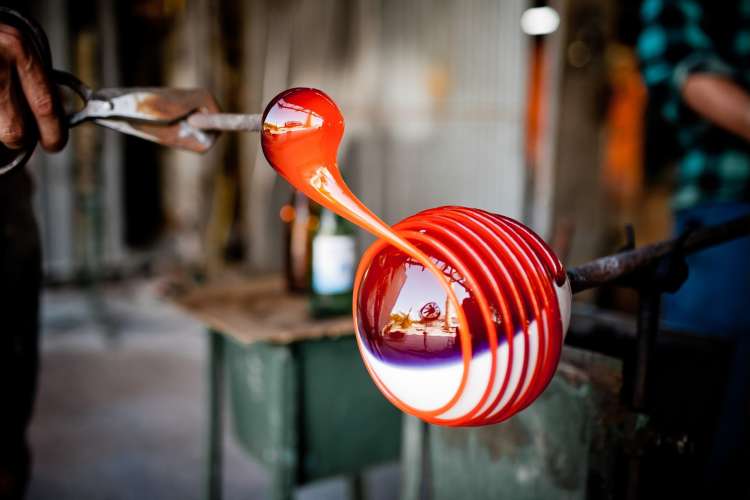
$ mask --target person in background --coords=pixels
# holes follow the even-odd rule
[[[0,499],[23,498],[29,477],[30,455],[26,439],[26,432],[31,416],[36,387],[38,364],[38,300],[41,281],[39,238],[31,204],[32,189],[30,177],[24,168],[16,168],[0,176],[0,399]],[[0,11],[0,153],[32,145],[38,140],[46,151],[58,151],[66,144],[67,136],[63,113],[55,87],[51,84],[48,57],[38,53],[30,39],[32,34],[23,30],[24,18],[3,6]]]
[[[717,224],[750,213],[750,0],[701,2],[694,0],[644,0],[641,10],[642,27],[637,46],[643,77],[649,91],[649,105],[658,108],[663,119],[672,126],[679,147],[676,188],[673,199],[675,230],[678,235],[692,223]],[[734,360],[730,368],[724,407],[720,411],[719,428],[708,464],[706,484],[713,491],[736,491],[748,462],[747,433],[750,368],[750,238],[744,238],[688,257],[689,278],[677,293],[665,298],[663,320],[674,329],[730,339],[735,345]]]

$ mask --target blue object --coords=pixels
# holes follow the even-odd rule
[[[735,347],[733,360],[729,369],[727,386],[711,456],[707,468],[707,480],[709,484],[728,485],[741,483],[740,471],[735,466],[743,461],[743,448],[747,440],[748,403],[750,399],[750,237],[745,237],[700,252],[687,257],[689,272],[688,279],[679,291],[672,295],[664,295],[663,322],[672,329],[690,332],[710,337],[719,337],[733,341]],[[679,234],[693,221],[706,225],[718,224],[750,213],[750,203],[719,203],[700,205],[694,208],[677,211],[675,232]]]
[[[750,237],[746,237],[687,256],[689,277],[680,290],[674,294],[665,296],[663,319],[671,329],[734,339],[750,335]],[[706,225],[719,224],[750,213],[750,203],[714,203],[678,211],[675,215],[675,233],[680,235],[691,221]]]

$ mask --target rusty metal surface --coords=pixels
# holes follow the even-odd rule
[[[577,267],[571,268],[568,272],[573,293],[614,282],[656,261],[672,252],[678,244],[678,238],[673,239],[603,257]],[[750,235],[750,216],[744,216],[723,224],[703,227],[695,230],[680,243],[680,249],[683,254],[688,254],[738,238]]]
[[[93,94],[83,109],[71,117],[71,126],[83,121],[92,120],[97,124],[167,146],[180,148],[201,153],[206,151],[212,147],[217,137],[216,133],[199,129],[189,124],[187,118],[194,113],[217,113],[219,108],[212,95],[203,89],[136,88],[126,89],[104,89]]]
[[[89,121],[108,128],[167,146],[203,153],[212,147],[218,135],[216,131],[223,127],[197,127],[188,122],[188,116],[197,113],[207,116],[223,117],[213,96],[204,89],[140,88],[111,88],[94,91],[73,74],[53,69],[52,78],[59,87],[70,89],[84,102],[80,109],[72,111],[66,109],[68,127],[74,127],[82,123]],[[0,175],[26,163],[36,144],[32,144],[19,150],[10,150],[0,145]],[[240,130],[239,126],[244,122],[244,130],[258,130],[260,118],[255,115],[228,115],[233,126],[227,130]]]

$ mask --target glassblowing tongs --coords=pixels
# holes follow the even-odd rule
[[[204,89],[147,88],[114,88],[93,90],[70,73],[53,70],[53,80],[61,87],[71,89],[83,102],[83,108],[68,113],[66,119],[68,127],[74,127],[86,121],[167,146],[203,153],[213,146],[219,131],[259,131],[261,115],[220,113],[218,105],[212,95]],[[0,146],[0,175],[26,162],[33,151],[35,144],[22,149],[12,150]]]

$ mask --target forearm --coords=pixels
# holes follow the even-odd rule
[[[741,87],[725,77],[707,73],[695,73],[687,78],[682,88],[682,97],[690,108],[714,124],[750,142],[750,95]]]

